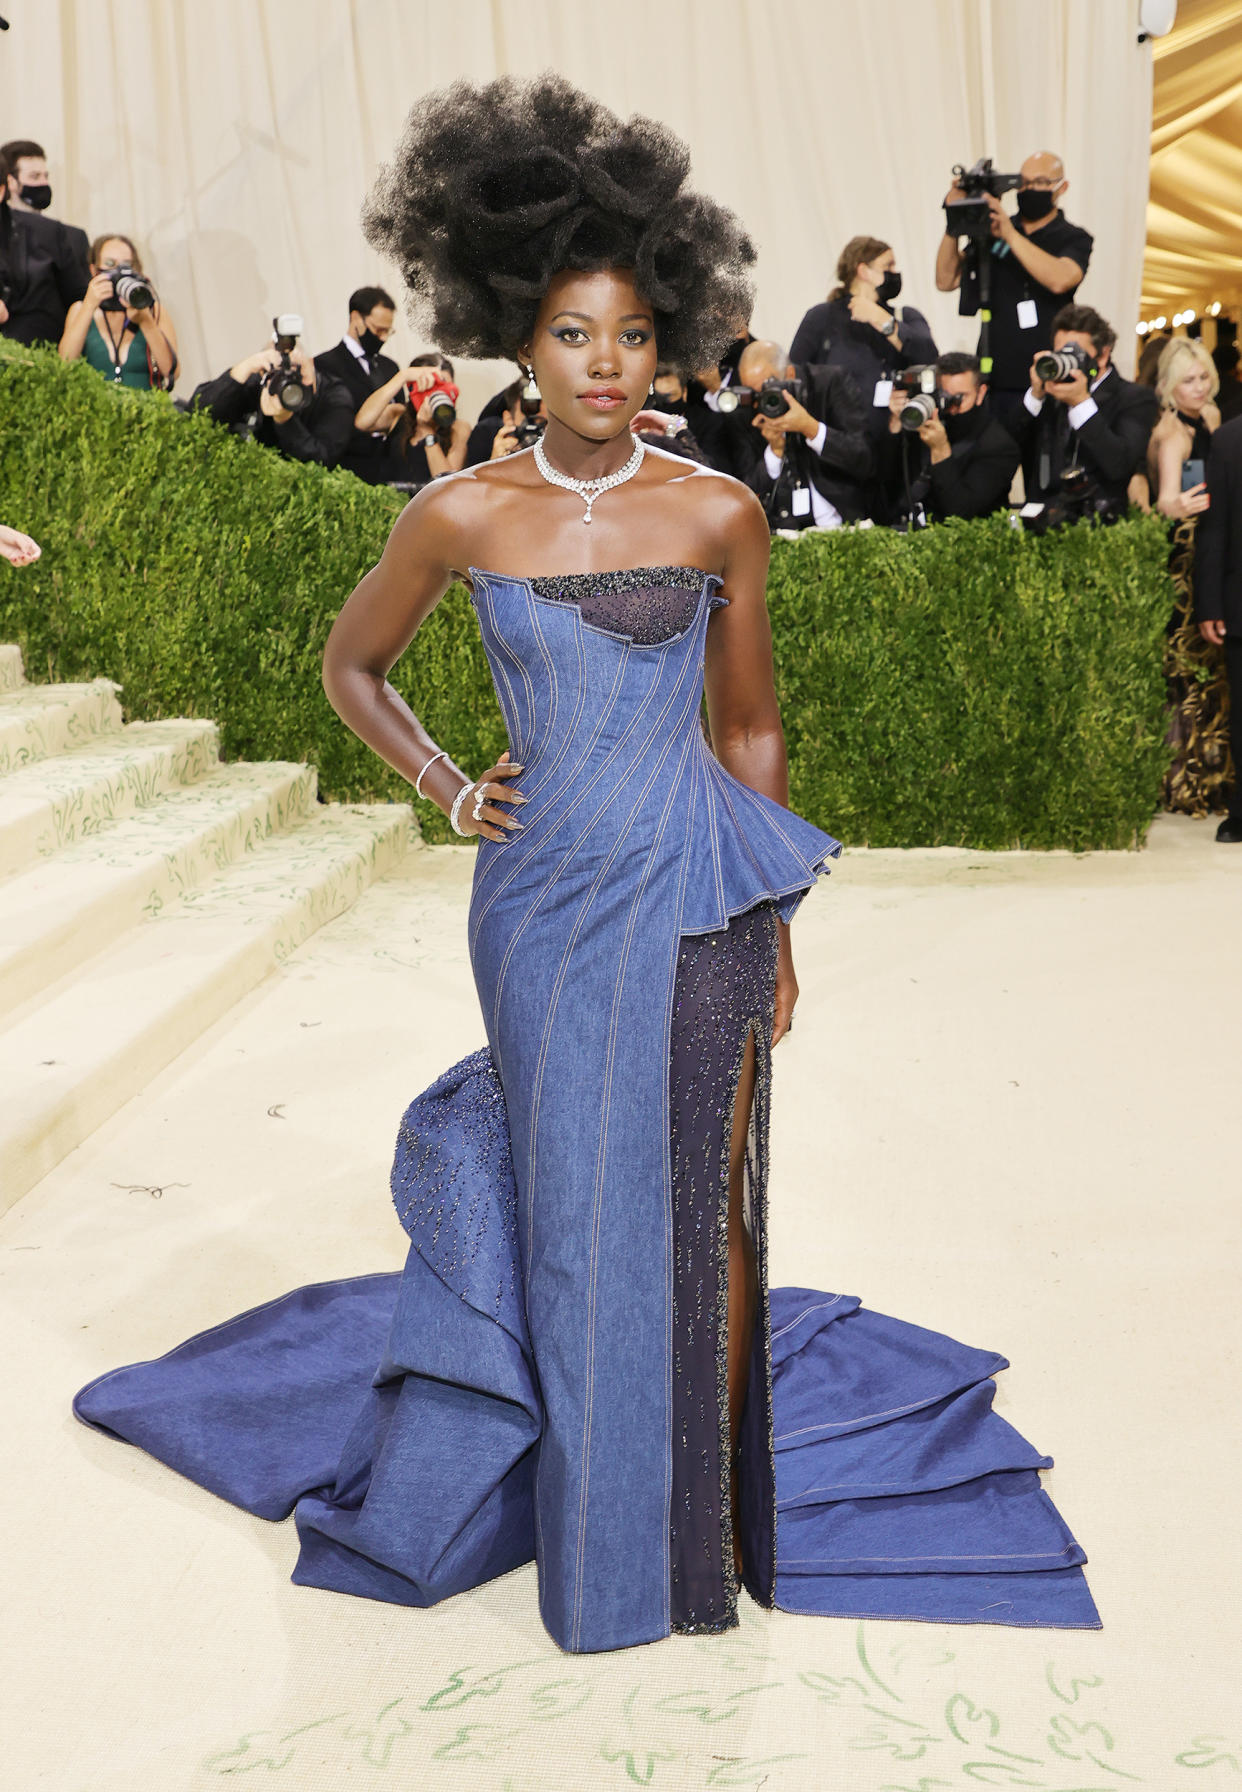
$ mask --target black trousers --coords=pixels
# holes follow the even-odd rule
[[[1230,693],[1229,735],[1234,769],[1234,779],[1229,791],[1228,813],[1231,818],[1242,819],[1242,634],[1227,634],[1224,643],[1225,664]]]

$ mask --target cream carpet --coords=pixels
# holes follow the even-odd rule
[[[867,1304],[1008,1355],[997,1407],[1058,1463],[1047,1485],[1088,1553],[1100,1634],[804,1619],[744,1606],[741,1632],[586,1658],[559,1654],[539,1625],[533,1566],[425,1613],[293,1587],[294,1527],[252,1519],[74,1421],[68,1405],[77,1386],[301,1283],[401,1266],[405,1241],[387,1197],[387,1172],[399,1114],[413,1093],[483,1039],[463,944],[470,854],[450,848],[414,850],[91,1136],[0,1221],[7,1415],[4,1784],[69,1792],[200,1792],[235,1782],[309,1792],[359,1786],[533,1792],[740,1787],[822,1792],[1241,1788],[1236,1231],[1242,1015],[1242,851],[1212,844],[1212,824],[1163,818],[1143,854],[850,853],[807,903],[794,935],[802,992],[795,1031],[778,1052],[772,1197],[773,1279],[860,1294]]]

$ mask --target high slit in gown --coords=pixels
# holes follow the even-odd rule
[[[706,633],[723,581],[694,567],[669,566],[529,579],[471,568],[474,602],[515,762],[523,764],[524,830],[502,844],[479,840],[469,920],[470,953],[488,1043],[413,1100],[399,1128],[390,1186],[410,1246],[403,1270],[302,1287],[187,1340],[159,1359],[106,1372],[76,1394],[74,1413],[263,1518],[295,1517],[300,1543],[294,1582],[420,1607],[536,1560],[541,1618],[564,1650],[597,1651],[737,1624],[727,1374],[729,1157],[735,1096],[748,1039],[755,1039],[756,1078],[747,1145],[746,1214],[757,1266],[757,1314],[739,1442],[739,1517],[744,1589],[760,1605],[819,1615],[1096,1628],[1079,1547],[1039,1482],[1049,1463],[991,1408],[1001,1356],[868,1310],[853,1296],[767,1285],[767,1148],[777,931],[840,848],[831,837],[733,778],[711,753],[700,722]]]

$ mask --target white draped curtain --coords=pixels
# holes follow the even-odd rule
[[[976,327],[934,290],[933,266],[952,163],[990,154],[1003,170],[1039,148],[1062,154],[1070,180],[1066,214],[1095,233],[1096,249],[1082,294],[1117,325],[1123,362],[1133,350],[1143,252],[1151,98],[1151,47],[1138,45],[1135,0],[714,0],[170,0],[4,0],[12,30],[0,37],[0,137],[42,141],[52,162],[56,214],[94,234],[110,229],[134,236],[181,332],[181,391],[266,342],[276,311],[300,311],[313,352],[340,338],[350,289],[395,276],[364,244],[357,221],[362,198],[418,96],[453,79],[558,70],[621,113],[644,112],[668,121],[691,145],[694,182],[740,213],[760,249],[754,331],[787,343],[806,307],[826,295],[841,245],[860,231],[891,241],[904,277],[903,300],[928,313],[940,348],[973,347]],[[502,364],[461,367],[465,409],[472,413],[513,371]],[[427,346],[405,327],[396,345],[402,355]]]

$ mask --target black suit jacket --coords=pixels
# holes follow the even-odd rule
[[[1114,368],[1091,395],[1098,410],[1077,430],[1070,429],[1066,457],[1072,456],[1076,437],[1078,461],[1092,477],[1100,493],[1124,508],[1130,478],[1144,466],[1149,437],[1158,417],[1159,402],[1153,389],[1123,379]],[[1037,419],[1024,406],[1020,414],[1024,463],[1029,469],[1027,498],[1032,501],[1045,501],[1057,491],[1058,456],[1055,440],[1056,413],[1066,408],[1059,401],[1047,396]]]
[[[815,455],[805,437],[787,434],[780,475],[773,480],[764,461],[765,438],[753,424],[749,408],[734,412],[728,420],[737,454],[749,462],[739,476],[760,496],[772,527],[804,527],[804,519],[792,515],[791,492],[803,480],[813,485],[847,521],[860,519],[867,511],[867,484],[874,460],[867,437],[865,408],[851,375],[836,367],[794,365],[806,388],[805,406],[812,416],[828,425],[822,450]]]
[[[1220,426],[1212,437],[1206,468],[1206,480],[1210,503],[1208,510],[1200,515],[1195,532],[1194,607],[1196,621],[1223,619],[1229,635],[1242,637],[1242,415]]]
[[[382,353],[372,359],[370,373],[342,341],[313,357],[318,371],[342,383],[350,394],[355,414],[372,392],[392,378],[398,371],[397,363]],[[368,482],[377,483],[396,476],[389,465],[389,443],[384,433],[360,432],[354,428],[339,463]]]
[[[926,447],[915,434],[887,434],[879,446],[880,485],[885,507],[875,520],[891,523],[906,512],[906,488],[902,461],[903,445],[908,458],[912,494],[921,499],[928,514],[938,520],[950,517],[975,518],[1004,507],[1020,460],[1020,448],[1006,429],[989,415],[986,403],[963,416],[962,424],[974,422],[971,430],[952,443],[950,457],[933,465]]]
[[[0,334],[18,342],[60,341],[69,305],[83,298],[90,278],[88,241],[83,230],[41,213],[16,212],[6,204],[0,207],[0,277],[8,289],[9,318],[0,328]]]

